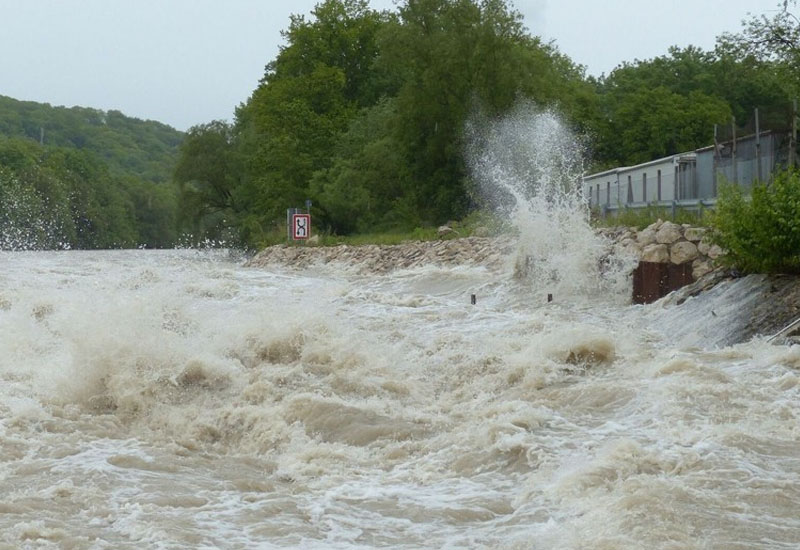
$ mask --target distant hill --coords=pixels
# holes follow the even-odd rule
[[[103,158],[112,174],[118,176],[130,176],[156,183],[170,183],[177,156],[178,148],[184,137],[184,133],[158,121],[146,121],[126,116],[117,110],[105,111],[82,107],[55,107],[45,103],[18,100],[0,95],[0,136],[12,138],[27,138],[47,145],[80,149],[94,153]]]
[[[59,107],[0,96],[0,249],[22,250],[60,248],[88,248],[171,247],[177,242],[177,187],[171,180],[184,134],[162,123],[128,117],[117,111],[105,111],[80,107]]]

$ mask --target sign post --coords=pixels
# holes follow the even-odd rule
[[[292,239],[296,241],[299,240],[306,240],[310,237],[311,222],[311,218],[310,214],[293,213],[291,221],[291,231]]]

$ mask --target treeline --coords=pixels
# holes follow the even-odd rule
[[[323,0],[309,16],[294,15],[284,33],[285,43],[250,97],[238,107],[234,122],[211,121],[182,133],[160,123],[129,118],[116,111],[55,107],[0,96],[0,247],[81,247],[171,246],[185,234],[195,241],[214,240],[257,246],[284,236],[285,209],[312,201],[315,228],[337,234],[405,231],[462,218],[485,204],[467,168],[465,126],[470,117],[490,118],[504,114],[520,99],[557,110],[576,131],[590,138],[594,170],[632,164],[708,145],[713,140],[713,125],[747,120],[755,106],[765,110],[786,106],[800,94],[800,32],[794,0],[782,1],[771,17],[754,16],[739,33],[720,36],[713,51],[674,48],[654,59],[624,63],[602,78],[587,77],[583,68],[524,28],[522,17],[503,0],[405,0],[393,11],[373,11],[366,0]]]
[[[0,136],[30,139],[48,145],[80,149],[94,153],[105,161],[114,176],[133,176],[156,183],[171,182],[178,148],[185,134],[165,124],[150,120],[146,121],[127,116],[116,110],[105,111],[83,107],[57,107],[30,101],[21,101],[0,95]]]
[[[175,177],[180,186],[183,219],[194,224],[193,233],[216,238],[232,230],[246,243],[256,244],[281,231],[286,209],[312,199],[316,226],[339,234],[413,228],[462,217],[477,205],[463,157],[463,131],[466,118],[478,108],[490,117],[509,109],[519,97],[530,97],[543,104],[557,104],[575,122],[590,118],[595,90],[579,68],[553,46],[527,34],[520,15],[500,0],[411,0],[399,6],[396,12],[376,11],[360,0],[327,0],[317,5],[310,18],[293,16],[284,35],[286,43],[247,102],[238,108],[234,124],[215,122],[190,129],[183,146]]]
[[[17,250],[34,249],[94,248],[169,247],[174,245],[177,236],[175,223],[176,201],[174,188],[167,184],[157,184],[132,176],[114,175],[103,160],[90,152],[70,147],[43,146],[31,140],[0,137],[0,248]]]
[[[756,19],[740,34],[720,37],[714,51],[674,48],[660,58],[623,64],[603,78],[592,78],[558,50],[525,31],[521,16],[502,0],[406,0],[393,12],[372,10],[364,0],[326,0],[318,4],[309,18],[294,15],[284,35],[285,43],[250,98],[238,108],[233,125],[217,121],[190,129],[182,146],[175,178],[180,187],[181,223],[199,237],[218,238],[231,235],[255,245],[283,232],[285,209],[312,200],[316,227],[339,234],[389,231],[433,224],[460,218],[481,204],[465,165],[464,125],[473,113],[491,117],[507,110],[520,98],[558,109],[576,130],[592,137],[595,168],[636,163],[707,145],[713,138],[713,124],[749,116],[753,108],[786,103],[798,90],[798,71],[775,69],[794,62],[770,49],[758,51],[755,33],[775,21]]]
[[[161,123],[128,117],[116,111],[107,112],[81,107],[66,108],[16,100],[0,96],[0,248],[13,249],[68,248],[173,247],[178,237],[177,218],[177,193],[172,178],[183,133]]]

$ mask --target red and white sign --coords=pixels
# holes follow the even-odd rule
[[[295,240],[301,240],[308,239],[310,235],[311,218],[309,214],[292,214],[292,238]]]

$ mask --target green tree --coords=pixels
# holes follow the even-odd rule
[[[509,108],[518,97],[526,97],[546,106],[563,97],[566,105],[582,76],[581,71],[549,45],[525,33],[521,15],[501,0],[409,0],[400,6],[398,22],[387,27],[382,36],[380,63],[393,74],[401,75],[402,83],[398,91],[398,141],[404,145],[413,183],[407,191],[422,219],[428,223],[436,223],[465,215],[470,207],[464,158],[464,125],[471,113],[479,108],[491,114],[497,114]]]
[[[315,172],[330,167],[335,146],[340,135],[345,131],[360,107],[370,105],[381,95],[379,79],[373,78],[373,62],[378,54],[376,35],[387,16],[368,8],[367,2],[359,0],[326,0],[315,7],[310,22],[301,16],[293,16],[288,30],[283,34],[288,43],[268,66],[266,75],[247,103],[237,111],[238,148],[242,155],[243,175],[237,195],[241,201],[239,223],[243,237],[250,242],[255,242],[282,220],[286,208],[301,205],[311,194],[309,184]]]
[[[236,210],[234,195],[238,183],[239,165],[236,159],[233,130],[230,124],[223,121],[213,121],[206,124],[194,126],[187,132],[186,137],[180,148],[179,156],[173,177],[179,186],[179,207],[178,222],[182,231],[188,231],[197,241],[207,238],[222,239],[227,227],[234,225]]]
[[[684,49],[672,47],[668,54],[649,60],[624,63],[596,84],[603,116],[595,118],[594,131],[596,138],[596,160],[601,167],[641,162],[665,155],[693,149],[712,144],[714,123],[730,123],[730,115],[734,116],[740,125],[746,123],[753,115],[754,108],[759,107],[763,111],[786,106],[788,97],[785,84],[771,63],[759,59],[721,38],[714,52],[708,52],[692,47]]]
[[[605,145],[620,153],[620,164],[635,164],[695,149],[713,141],[713,127],[715,123],[723,123],[730,118],[730,109],[724,100],[694,91],[685,96],[674,93],[663,87],[658,87],[651,89],[642,89],[626,95],[625,101],[616,106]]]
[[[800,92],[800,20],[798,16],[796,0],[781,0],[777,5],[777,11],[772,15],[756,15],[745,21],[743,32],[736,34],[726,34],[721,37],[720,41],[726,48],[739,51],[742,56],[749,55],[763,62],[769,63],[781,76],[781,80],[786,83],[793,94]]]
[[[375,232],[409,225],[414,226],[421,222],[414,205],[404,193],[410,187],[411,181],[408,165],[401,146],[394,137],[393,129],[397,123],[397,100],[387,98],[371,108],[363,110],[337,144],[331,168],[316,171],[311,182],[311,194],[319,204],[323,220],[334,232],[342,234],[353,232]]]
[[[81,107],[66,108],[16,100],[0,96],[0,167],[5,167],[4,215],[7,222],[0,230],[23,232],[27,243],[33,248],[74,247],[87,248],[133,246],[171,246],[175,241],[175,188],[169,181],[181,133],[160,123],[129,118],[116,111],[105,112]]]

